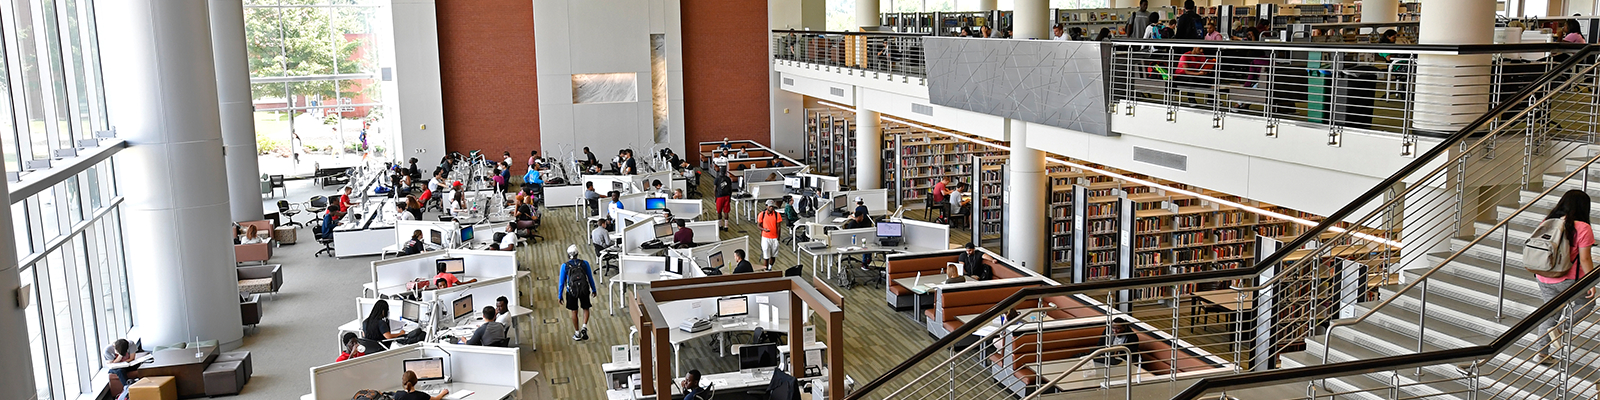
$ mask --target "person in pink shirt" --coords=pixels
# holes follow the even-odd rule
[[[1582,32],[1580,23],[1574,19],[1569,19],[1565,21],[1563,30],[1565,33],[1561,40],[1562,42],[1571,43],[1586,43],[1585,39],[1581,32]]]
[[[1567,275],[1557,278],[1549,278],[1535,274],[1540,290],[1541,298],[1547,303],[1569,288],[1580,278],[1590,273],[1594,267],[1590,250],[1595,244],[1594,234],[1589,222],[1590,198],[1585,192],[1578,190],[1569,190],[1561,198],[1545,220],[1563,218],[1565,223],[1563,240],[1567,242],[1573,253],[1571,258],[1574,264]],[[1554,316],[1542,321],[1535,333],[1538,338],[1533,346],[1540,354],[1539,360],[1540,364],[1553,365],[1558,361],[1548,349],[1551,335],[1559,335],[1560,331],[1556,330],[1562,322],[1560,317]],[[1571,300],[1572,315],[1587,315],[1592,307],[1588,299],[1594,298],[1595,292],[1592,287],[1585,297]]]
[[[1229,39],[1225,35],[1218,31],[1218,27],[1216,22],[1208,22],[1205,26],[1206,35],[1204,36],[1204,40],[1211,41],[1225,41]]]

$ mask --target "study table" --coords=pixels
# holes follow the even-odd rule
[[[759,327],[765,331],[780,334],[788,334],[791,323],[785,319],[781,318],[776,321],[763,321],[744,318],[740,320],[732,321],[711,321],[711,328],[698,332],[687,332],[677,328],[676,324],[670,329],[669,342],[674,348],[674,376],[681,376],[681,346],[684,342],[713,335],[721,335],[730,332],[750,332]],[[724,338],[721,343],[729,343]],[[722,345],[717,349],[722,353]]]
[[[731,372],[702,375],[701,380],[702,387],[708,387],[717,393],[741,393],[747,390],[756,389],[764,389],[770,385],[774,372],[749,373],[741,371]],[[629,389],[607,389],[606,394],[608,400],[623,400],[657,398],[653,396],[645,396],[640,389],[633,389],[630,397]],[[796,377],[800,384],[811,382],[813,387],[824,386],[827,381],[827,368],[823,367],[821,375],[810,377]],[[670,386],[672,392],[667,398],[684,395],[679,385],[678,378],[674,378],[674,384]],[[803,398],[818,400],[826,397],[817,397],[808,392],[802,390]],[[847,376],[846,381],[851,381]]]
[[[923,253],[949,250],[945,248],[928,248],[906,244],[892,247],[869,243],[868,244],[843,247],[826,246],[817,248],[807,248],[802,246],[800,251],[812,257],[813,276],[823,275],[828,279],[832,279],[835,273],[842,273],[842,259],[847,256],[866,254]],[[819,264],[819,259],[828,263],[825,265]]]
[[[942,274],[932,274],[932,275],[895,279],[894,282],[904,287],[913,292],[914,298],[913,307],[914,321],[921,323],[926,322],[919,297],[943,285],[947,277]]]
[[[203,375],[205,369],[214,361],[218,354],[218,346],[206,346],[198,349],[193,348],[160,350],[153,353],[152,360],[127,373],[130,378],[139,378],[155,376],[170,376],[174,378],[180,398],[206,397]]]
[[[1129,363],[1125,359],[1116,365],[1107,365],[1098,361],[1091,361],[1086,363],[1071,375],[1063,379],[1054,386],[1059,390],[1068,391],[1092,388],[1105,388],[1116,385],[1127,385]],[[1029,364],[1029,367],[1038,372],[1042,384],[1054,379],[1059,375],[1067,371],[1085,357],[1079,357],[1070,359],[1050,362]],[[1135,372],[1132,379],[1134,383],[1157,380],[1157,376],[1140,368],[1135,363],[1132,367]],[[1107,356],[1127,358],[1129,355],[1125,353],[1114,353]]]
[[[436,389],[448,389],[451,393],[443,398],[448,400],[463,399],[475,400],[486,399],[496,400],[513,398],[518,388],[507,386],[468,383],[453,382],[439,385]],[[401,386],[393,386],[381,391],[385,393],[391,393],[401,390]],[[304,394],[300,400],[315,400],[314,394]],[[460,394],[468,391],[473,393],[464,396]]]

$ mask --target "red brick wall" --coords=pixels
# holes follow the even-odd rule
[[[684,75],[684,123],[688,157],[698,159],[698,152],[693,150],[698,142],[719,140],[723,138],[752,140],[770,146],[769,68],[767,55],[768,19],[766,1],[737,0],[696,0],[681,2],[682,36]]]
[[[492,160],[499,160],[501,151],[510,151],[519,164],[525,161],[529,151],[538,149],[540,136],[535,64],[534,26],[532,2],[527,0],[437,1],[436,9],[444,116],[447,129],[445,147],[451,151],[483,150]]]

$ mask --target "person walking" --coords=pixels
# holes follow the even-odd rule
[[[587,327],[590,316],[590,310],[592,306],[590,298],[598,296],[597,289],[589,262],[578,257],[578,249],[576,245],[570,245],[567,249],[569,260],[562,264],[559,278],[558,301],[564,302],[572,317],[572,325],[574,329],[573,341],[581,341],[589,339]],[[578,315],[580,308],[583,313],[583,320],[580,326]]]
[[[1563,224],[1562,236],[1559,240],[1569,245],[1571,253],[1569,262],[1573,263],[1566,274],[1555,278],[1535,274],[1540,291],[1540,297],[1547,303],[1569,288],[1579,279],[1590,273],[1594,268],[1590,248],[1595,245],[1595,238],[1589,220],[1590,198],[1585,192],[1578,190],[1568,190],[1544,220],[1561,219]],[[1560,314],[1543,320],[1536,331],[1537,339],[1533,346],[1539,353],[1538,359],[1541,364],[1554,365],[1558,360],[1548,348],[1553,337],[1559,338],[1566,318]],[[1570,303],[1573,308],[1568,315],[1581,319],[1593,309],[1591,301],[1596,291],[1591,287],[1584,298],[1573,299]],[[1560,247],[1553,245],[1551,251]]]

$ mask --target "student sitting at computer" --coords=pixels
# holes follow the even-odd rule
[[[733,271],[734,274],[745,273],[752,273],[754,272],[752,264],[746,259],[746,255],[743,249],[735,249],[734,253],[736,265]]]
[[[412,214],[408,211],[407,204],[403,201],[395,202],[396,219],[400,221],[404,221],[415,220]]]
[[[476,329],[474,331],[472,335],[464,344],[468,345],[487,346],[503,346],[507,340],[507,336],[508,326],[496,321],[496,310],[495,306],[485,306],[482,310],[482,317],[485,322]]]
[[[400,252],[401,256],[418,254],[422,252],[424,248],[423,235],[422,230],[414,230],[410,240],[409,240],[401,247]]]
[[[435,276],[435,280],[441,280],[445,281],[445,285],[439,285],[439,289],[451,287],[462,284],[469,284],[479,282],[476,278],[466,281],[462,281],[452,273],[447,272],[448,264],[441,262],[436,264],[437,275]]]
[[[783,206],[782,215],[785,226],[793,226],[795,222],[799,221],[800,217],[795,208],[793,195],[786,195],[782,198]]]
[[[340,355],[336,358],[335,362],[340,362],[366,355],[360,351],[361,347],[359,343],[358,336],[352,332],[346,332],[340,337],[344,347]]]
[[[342,189],[341,193],[338,197],[337,202],[342,212],[348,212],[349,208],[353,204],[350,197],[352,191],[351,187],[347,186]]]
[[[701,375],[699,369],[691,369],[684,378],[681,386],[684,393],[683,400],[697,400],[697,397],[706,389],[699,387]]]
[[[668,193],[666,189],[664,189],[663,184],[659,179],[651,181],[651,197],[667,197]]]
[[[613,242],[610,236],[610,232],[611,220],[607,219],[602,219],[590,233],[591,242],[596,254],[600,254],[603,250],[612,246]]]
[[[858,196],[854,199],[856,206],[853,212],[863,215],[868,215],[869,213],[867,206],[864,205],[864,199]]]
[[[402,338],[398,341],[401,345],[415,343],[422,340],[425,333],[421,330],[415,330],[411,332],[407,332],[402,329],[397,333],[392,331],[389,318],[389,306],[386,300],[379,300],[374,303],[368,316],[362,321],[362,338],[376,342],[392,339]]]
[[[993,275],[991,267],[985,261],[986,255],[976,251],[975,244],[968,242],[964,247],[965,251],[958,256],[958,261],[963,265],[963,269],[967,275],[979,281],[984,281],[992,279]]]
[[[516,227],[516,221],[512,221],[507,223],[505,230],[501,234],[498,241],[494,246],[494,249],[505,251],[514,251],[517,238],[515,231]]]
[[[496,300],[495,306],[496,318],[494,321],[509,326],[510,321],[509,299],[505,296],[499,296]]]
[[[675,246],[682,248],[694,247],[694,231],[686,227],[686,223],[682,220],[674,220],[673,222],[677,227],[677,229],[672,236]]]
[[[441,390],[439,394],[434,395],[430,395],[424,392],[415,390],[419,379],[413,371],[407,370],[402,374],[402,380],[403,390],[393,394],[394,400],[442,400],[449,392],[448,388]]]
[[[845,222],[841,229],[849,229],[868,228],[873,226],[873,224],[866,216],[866,212],[856,212],[852,214],[850,219]]]

